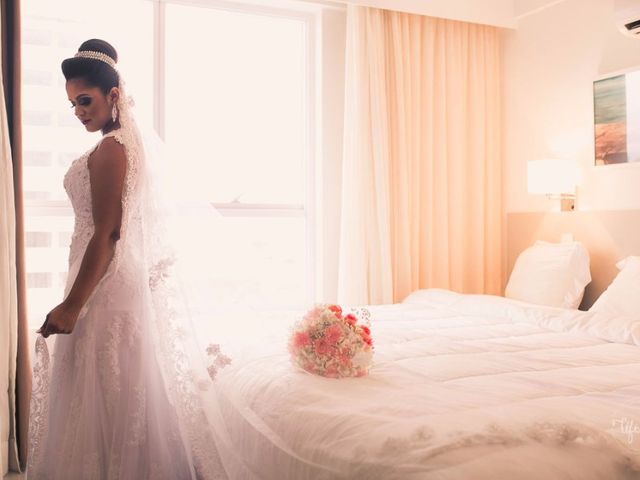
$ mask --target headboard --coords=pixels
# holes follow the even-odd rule
[[[538,240],[553,242],[560,242],[563,234],[571,234],[574,240],[582,242],[589,251],[592,281],[587,287],[580,309],[588,309],[611,282],[617,273],[616,262],[630,255],[640,255],[640,210],[619,210],[615,211],[536,212],[508,213],[507,218],[507,240],[508,272],[511,272],[516,259],[520,252]]]

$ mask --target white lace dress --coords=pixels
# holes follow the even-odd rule
[[[34,378],[34,396],[48,396],[46,408],[32,405],[32,424],[35,430],[30,454],[29,479],[91,480],[116,479],[126,480],[157,479],[175,480],[197,478],[186,433],[181,426],[175,407],[170,401],[153,345],[149,309],[149,279],[145,277],[146,269],[136,264],[135,255],[125,251],[120,261],[123,267],[103,278],[82,310],[74,330],[71,335],[56,335],[50,381]],[[70,250],[66,295],[73,284],[88,243],[94,232],[88,159],[95,147],[73,162],[64,179],[64,185],[74,209],[75,225]],[[122,142],[116,130],[102,137],[101,142],[110,137]],[[38,392],[38,388],[47,388],[49,392]]]

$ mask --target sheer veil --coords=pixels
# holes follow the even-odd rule
[[[117,107],[121,127],[114,133],[114,138],[125,147],[127,159],[127,170],[122,201],[123,208],[120,240],[116,244],[114,256],[100,284],[118,273],[126,273],[129,277],[143,279],[136,294],[140,295],[143,315],[147,316],[154,351],[170,401],[177,413],[182,437],[191,457],[197,479],[250,478],[255,477],[235,453],[220,407],[215,380],[216,372],[230,361],[215,344],[201,345],[192,320],[192,308],[181,280],[180,253],[172,243],[171,218],[176,215],[175,205],[163,198],[162,189],[164,174],[162,141],[150,129],[140,130],[132,112],[133,101],[127,94],[125,85],[121,78]],[[36,342],[36,356],[32,400],[32,415],[30,427],[30,464],[37,457],[40,444],[46,433],[50,374],[49,369],[49,353],[45,339],[39,335]]]

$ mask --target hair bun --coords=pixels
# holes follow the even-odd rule
[[[117,63],[118,59],[118,55],[116,49],[112,45],[105,41],[100,39],[91,39],[82,43],[78,49],[78,51],[94,51],[102,53],[107,55],[111,58]]]
[[[76,56],[63,60],[61,66],[62,72],[66,80],[77,79],[83,79],[90,87],[99,87],[105,95],[114,87],[119,86],[120,82],[119,74],[112,64],[101,59],[96,60],[95,56],[88,55],[89,58]],[[114,47],[106,41],[98,39],[91,39],[82,43],[77,52],[95,52],[108,57],[116,64],[118,56]]]

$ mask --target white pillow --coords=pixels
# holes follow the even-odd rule
[[[567,308],[577,308],[580,304],[584,293],[584,289],[591,280],[589,268],[589,254],[583,245],[579,242],[550,243],[541,241],[537,241],[534,245],[522,252],[517,259],[505,290],[506,297],[531,303],[549,306]]]
[[[632,256],[624,259],[617,264],[620,271],[606,290],[600,296],[590,310],[619,316],[623,316],[640,319],[640,257]]]

